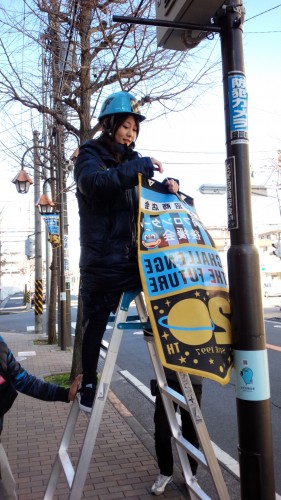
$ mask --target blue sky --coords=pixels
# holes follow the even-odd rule
[[[164,162],[165,174],[180,178],[182,190],[194,197],[198,212],[205,224],[218,225],[226,223],[225,196],[202,196],[197,189],[203,183],[224,183],[225,179],[224,166],[225,154],[225,129],[221,77],[218,73],[217,84],[191,107],[179,114],[171,114],[161,121],[144,124],[137,145],[143,155],[149,154]],[[280,27],[281,5],[274,1],[269,0],[261,2],[245,1],[246,14],[243,32],[243,45],[247,86],[249,97],[249,136],[250,164],[255,173],[254,182],[264,184],[267,180],[269,173],[268,166],[277,161],[277,150],[281,148],[281,101],[280,97],[281,79],[280,53],[281,47],[281,31]],[[277,200],[269,199],[253,200],[253,210],[259,223],[261,223],[260,213],[268,221],[268,210],[278,224],[280,217]],[[215,45],[218,55],[220,54],[220,42],[217,34],[215,40],[208,42]],[[267,169],[261,169],[265,164]],[[186,153],[180,155],[179,151]]]

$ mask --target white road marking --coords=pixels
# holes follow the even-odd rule
[[[18,356],[22,357],[23,356],[36,356],[36,351],[24,351],[22,352],[18,352]]]

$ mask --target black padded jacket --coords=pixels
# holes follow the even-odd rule
[[[120,164],[96,139],[82,145],[75,163],[74,175],[77,186],[77,195],[80,219],[80,244],[81,248],[80,261],[80,269],[82,280],[87,281],[92,291],[105,292],[120,292],[140,286],[137,258],[137,230],[138,196],[137,190],[138,180],[138,172],[149,178],[154,176],[154,169],[150,157],[142,157],[125,145],[118,145],[117,147],[122,159]]]

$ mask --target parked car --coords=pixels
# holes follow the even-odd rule
[[[273,280],[273,281],[266,283],[263,284],[263,293],[265,297],[274,297],[281,296],[281,281],[279,280]]]
[[[35,292],[31,293],[31,305],[34,305],[35,303]],[[43,294],[42,301],[44,305],[46,302],[46,295],[43,291]]]

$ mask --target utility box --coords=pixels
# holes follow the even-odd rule
[[[66,41],[60,41],[60,45],[58,65],[58,69],[60,74],[64,71],[67,76],[75,76],[78,68],[75,43]]]
[[[221,0],[156,0],[156,20],[166,20],[170,22],[178,22],[194,24],[204,26],[211,26],[213,17],[219,8],[225,3]],[[191,29],[185,30],[161,27],[157,27],[157,42],[158,46],[168,49],[183,51],[193,48],[201,42],[209,33],[202,30],[195,30]]]
[[[29,237],[25,240],[25,254],[28,259],[30,259],[34,257],[35,255],[35,241],[33,238]]]

